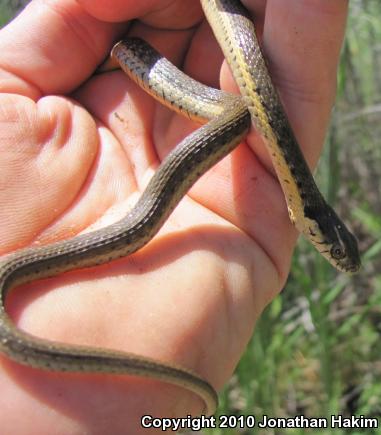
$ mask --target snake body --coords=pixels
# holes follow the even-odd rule
[[[347,271],[356,271],[360,264],[356,241],[334,212],[325,202],[316,186],[293,134],[271,81],[256,38],[253,25],[239,2],[228,0],[200,0],[206,15],[227,58],[243,97],[231,95],[205,86],[186,76],[140,39],[129,39],[119,43],[113,48],[112,56],[126,72],[152,95],[172,108],[196,120],[209,122],[183,140],[163,161],[137,203],[125,218],[106,228],[46,246],[20,250],[3,258],[0,262],[0,351],[19,363],[50,370],[80,372],[95,372],[118,373],[150,377],[177,385],[196,393],[205,402],[204,414],[213,414],[217,404],[217,394],[208,382],[187,369],[129,353],[63,344],[37,338],[16,328],[6,312],[4,305],[9,291],[19,284],[57,275],[73,269],[95,266],[135,252],[152,239],[181,199],[198,178],[233,149],[242,139],[250,127],[251,118],[267,144],[276,171],[285,194],[291,220],[335,267]]]

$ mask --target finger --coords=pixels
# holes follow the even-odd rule
[[[315,162],[320,151],[332,104],[335,88],[337,62],[345,25],[346,9],[346,2],[338,2],[335,6],[327,2],[287,2],[267,1],[263,39],[263,47],[272,72],[280,71],[279,75],[274,74],[275,83],[279,89],[295,131],[311,163]],[[221,212],[222,204],[227,204],[222,214],[244,229],[258,241],[275,261],[281,271],[280,275],[284,277],[284,258],[288,258],[294,239],[294,234],[288,221],[284,199],[278,186],[274,186],[274,180],[264,174],[260,165],[242,150],[234,153],[230,164],[232,168],[239,168],[235,175],[233,187],[222,178],[218,186],[219,192],[217,206]],[[261,141],[250,141],[261,161],[265,161],[267,167],[271,167],[266,150]],[[272,227],[278,229],[263,236],[263,231],[269,219],[274,220]],[[264,2],[247,2],[260,15]],[[236,199],[234,211],[225,198],[231,197],[242,199],[238,208]],[[305,66],[305,51],[311,54],[311,66]],[[252,203],[253,192],[259,198],[267,199],[261,203],[257,201]],[[283,69],[276,70],[277,62]],[[280,249],[278,239],[282,238],[282,244]],[[244,212],[237,216],[237,209]],[[330,34],[325,30],[326,25],[330,30]],[[208,203],[209,207],[213,209],[213,203]],[[229,189],[228,195],[222,194]],[[332,39],[336,43],[332,47]],[[325,66],[325,58],[329,65]]]
[[[311,166],[316,164],[324,139],[336,91],[336,82],[337,66],[345,28],[348,0],[340,0],[333,2],[329,0],[318,0],[308,1],[292,0],[285,2],[281,0],[268,0],[267,4],[262,46],[270,68],[272,78],[281,95],[287,113],[295,133]]]
[[[34,1],[13,21],[0,32],[0,78],[1,76],[0,92],[10,92],[22,94],[34,98],[42,94],[61,93],[69,92],[85,79],[104,58],[112,42],[121,30],[121,26],[100,21],[91,16],[74,0],[64,0],[57,2],[44,2]]]
[[[255,23],[257,35],[260,39],[263,29],[263,25],[264,23],[267,0],[243,0],[242,3],[250,12]]]
[[[201,15],[198,3],[192,2],[176,2],[170,7],[166,7],[167,3],[162,0],[152,0],[148,2],[122,1],[114,1],[111,9],[109,1],[88,2],[82,1],[83,5],[73,0],[64,0],[53,2],[32,2],[21,15],[0,32],[0,49],[2,56],[0,63],[0,73],[4,80],[0,88],[0,92],[15,92],[35,98],[42,94],[70,92],[89,76],[94,69],[105,57],[112,44],[125,30],[125,25],[105,22],[111,19],[119,21],[128,20],[144,15],[144,21],[160,27],[177,28],[184,28],[192,26],[199,20]]]
[[[101,20],[115,22],[126,21],[138,17],[146,24],[163,29],[185,29],[194,26],[202,17],[201,7],[198,1],[190,0],[167,1],[163,0],[146,0],[142,2],[138,2],[135,0],[114,0],[112,9],[109,0],[99,0],[95,2],[92,0],[78,0],[79,3],[91,14]]]

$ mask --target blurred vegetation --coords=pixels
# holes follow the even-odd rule
[[[326,197],[357,235],[362,253],[363,267],[359,274],[352,277],[337,273],[303,240],[299,241],[287,287],[265,311],[260,321],[234,376],[220,397],[219,414],[240,415],[255,415],[259,420],[265,414],[271,417],[283,417],[301,415],[313,417],[328,417],[332,414],[378,417],[381,426],[381,200],[381,2],[377,0],[351,0],[346,38],[338,75],[338,96],[326,145],[317,174],[318,183]],[[24,1],[0,0],[0,25],[6,22]],[[224,430],[209,430],[207,434],[260,434],[260,429]],[[313,433],[312,429],[286,429],[287,434]],[[367,429],[365,433],[381,434],[381,428]],[[281,430],[267,429],[266,434],[281,434]],[[345,433],[357,434],[361,431],[346,429]],[[329,434],[333,430],[318,430],[322,434]],[[338,435],[345,431],[335,430]]]
[[[29,3],[29,0],[0,0],[0,28],[4,25],[14,16],[28,3]]]

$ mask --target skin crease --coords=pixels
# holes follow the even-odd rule
[[[198,6],[193,0],[113,0],[34,1],[14,22],[0,32],[0,204],[0,245],[1,255],[34,243],[47,243],[108,225],[123,215],[140,193],[161,160],[196,125],[156,104],[118,70],[87,79],[128,27],[119,21],[141,18],[129,31],[146,39],[189,74],[210,85],[231,90],[236,89],[226,65],[221,68],[222,57]],[[289,222],[283,197],[260,139],[252,131],[246,142],[209,172],[193,188],[151,244],[133,256],[91,270],[75,272],[51,280],[23,286],[12,293],[7,308],[19,326],[33,334],[54,340],[125,350],[179,364],[197,371],[219,389],[227,382],[242,353],[263,308],[279,292],[286,280],[296,235]],[[20,366],[0,357],[0,426],[5,434],[140,434],[140,415],[180,416],[201,411],[201,403],[195,396],[177,388],[140,378],[52,373]],[[275,81],[308,161],[314,166],[319,155],[335,93],[336,68],[345,25],[347,0],[246,0],[245,4],[257,18],[260,36]]]

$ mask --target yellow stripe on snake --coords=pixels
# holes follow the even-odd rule
[[[333,266],[343,271],[356,272],[361,265],[356,240],[319,192],[298,145],[270,78],[255,35],[254,27],[240,3],[232,0],[201,0],[204,11],[234,75],[242,96],[234,96],[205,86],[187,77],[145,43],[137,39],[128,39],[117,44],[112,51],[112,56],[128,74],[152,95],[170,107],[194,119],[209,122],[181,142],[163,161],[136,205],[121,221],[100,230],[46,246],[21,250],[6,257],[0,263],[0,351],[19,363],[55,371],[116,373],[149,377],[180,386],[195,393],[205,402],[204,414],[213,414],[217,405],[217,394],[208,382],[187,369],[133,354],[56,343],[34,337],[16,328],[3,307],[10,290],[19,284],[57,275],[70,270],[98,265],[135,252],[152,239],[181,199],[200,176],[237,146],[249,130],[251,121],[264,139],[283,190],[292,222]]]

